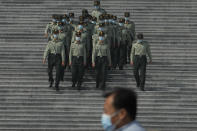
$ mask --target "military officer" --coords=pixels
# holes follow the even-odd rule
[[[77,85],[78,90],[82,89],[81,88],[82,80],[83,80],[84,72],[86,64],[86,48],[83,38],[81,36],[81,32],[79,31],[77,31],[75,37],[75,38],[72,43],[71,45],[69,57],[69,63],[72,68],[71,67],[72,75],[72,87],[75,87],[76,83]]]
[[[98,0],[94,0],[94,8],[95,8],[92,12],[92,16],[94,16],[98,19],[96,20],[99,20],[99,16],[102,14],[105,14],[107,12],[102,8],[100,6],[100,1]]]
[[[152,63],[152,59],[150,47],[149,43],[147,41],[143,40],[143,34],[141,33],[140,32],[137,36],[137,41],[135,41],[132,47],[131,54],[130,58],[131,58],[130,62],[134,67],[134,74],[137,85],[137,87],[141,89],[143,91],[144,91],[145,79],[146,72],[147,58],[146,56],[147,54],[150,60],[149,63]]]
[[[124,20],[122,17],[119,21],[120,40],[119,55],[119,70],[123,70],[123,66],[127,63],[127,44],[131,42],[130,36],[127,30],[124,26]]]
[[[48,23],[45,30],[45,36],[49,42],[51,39],[51,38],[53,27],[57,25],[57,17],[54,13],[52,16],[52,22]]]
[[[113,18],[111,24],[114,30],[115,36],[114,34],[115,39],[114,37],[114,43],[112,45],[112,49],[111,53],[112,59],[112,65],[113,69],[117,69],[116,68],[119,64],[119,58],[120,60],[119,54],[120,42],[121,34],[119,29],[119,25],[117,23],[117,16],[113,16]]]
[[[71,67],[67,65],[69,65],[69,57],[67,56],[69,56],[71,41],[72,34],[73,32],[73,28],[69,23],[69,18],[67,14],[64,14],[63,18],[62,19],[63,24],[64,28],[64,31],[63,31],[65,34],[66,38],[66,42],[64,43],[66,56],[65,64],[65,68],[66,66],[69,70],[70,68]]]
[[[56,71],[56,76],[55,85],[56,91],[59,91],[60,74],[61,70],[61,66],[64,66],[65,58],[65,52],[63,43],[59,41],[58,36],[58,30],[54,30],[53,32],[52,41],[49,41],[48,45],[47,45],[45,50],[44,53],[43,60],[43,64],[45,64],[47,56],[48,58],[48,71],[50,86],[48,87],[52,87],[54,81],[53,76],[53,69],[55,65]]]
[[[96,88],[101,88],[103,91],[105,88],[105,84],[107,77],[107,72],[108,66],[111,66],[111,57],[109,45],[108,46],[109,41],[106,36],[104,32],[102,30],[99,34],[98,38],[96,39],[98,39],[96,43],[93,47],[92,60],[92,65],[94,69],[95,67],[96,71]]]
[[[135,29],[135,23],[134,22],[129,20],[130,14],[129,12],[125,12],[124,14],[125,18],[125,22],[124,26],[128,31],[130,35],[130,40],[131,42],[127,44],[127,53],[128,57],[127,57],[130,62],[130,55],[133,41],[134,41],[136,36]]]
[[[66,39],[67,39],[67,33],[64,25],[62,24],[64,23],[59,24],[62,25],[58,27],[59,35],[58,39],[59,37],[59,41],[61,41],[63,43],[65,51],[65,66],[62,66],[62,69],[60,74],[61,74],[60,80],[63,81],[64,79],[63,80],[64,76],[64,69],[66,68],[68,61],[68,53],[70,52],[66,51],[69,49],[67,49],[68,47]]]

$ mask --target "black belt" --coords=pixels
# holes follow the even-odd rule
[[[135,55],[135,57],[146,57],[146,55]]]
[[[84,56],[82,56],[71,56],[74,58],[80,58]]]
[[[96,58],[106,58],[108,56],[96,56]]]
[[[51,53],[49,55],[61,56],[61,54],[57,54]]]

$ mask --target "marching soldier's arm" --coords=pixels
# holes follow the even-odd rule
[[[86,66],[87,58],[86,52],[86,48],[85,44],[83,49],[84,55],[83,54],[84,59],[84,63]]]
[[[48,34],[49,25],[48,23],[45,29],[45,34]]]
[[[76,36],[74,32],[73,31],[71,42],[72,44],[75,40],[75,36]]]
[[[96,44],[96,39],[94,34],[92,37],[93,43],[92,41],[93,47],[93,49]]]
[[[73,55],[72,51],[73,52],[72,48],[72,44],[74,43],[71,43],[69,54],[69,64],[72,63],[72,53]]]
[[[131,60],[129,61],[133,62],[134,57],[135,53],[135,48],[136,47],[132,46],[131,55],[130,53],[130,58]]]
[[[107,51],[107,56],[109,64],[110,67],[111,65],[111,59],[110,48],[108,48]]]
[[[133,21],[133,28],[131,29],[133,40],[135,40],[136,36],[135,27],[135,23]]]
[[[63,43],[62,44],[61,52],[62,62],[65,62],[65,49]]]
[[[46,48],[44,52],[43,60],[47,60],[46,59],[49,53],[49,43],[46,47]]]
[[[152,60],[152,56],[150,48],[150,46],[151,45],[147,44],[147,53],[150,60],[151,62]]]
[[[95,47],[93,48],[92,57],[92,64],[94,64],[95,65],[96,53]]]

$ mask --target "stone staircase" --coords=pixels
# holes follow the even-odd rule
[[[81,9],[86,8],[91,12],[93,2],[90,0],[82,0],[84,1],[74,0],[70,1],[66,0],[0,0],[0,130],[3,131],[102,131],[100,120],[103,104],[102,91],[95,89],[95,75],[94,71],[87,71],[85,76],[84,89],[80,92],[75,89],[71,88],[71,73],[66,71],[65,76],[65,80],[61,85],[61,92],[57,93],[53,90],[48,88],[47,65],[42,64],[43,51],[47,43],[44,37],[44,30],[46,25],[50,20],[51,13],[60,13],[75,12],[77,18],[81,13]],[[147,71],[146,92],[137,91],[138,95],[138,115],[137,120],[149,131],[197,131],[197,43],[196,45],[197,38],[197,1],[193,0],[113,0],[102,0],[103,7],[109,12],[117,15],[122,16],[125,11],[131,12],[133,21],[135,21],[137,32],[143,32],[146,40],[150,41],[153,58],[153,64],[148,66]],[[109,72],[109,78],[107,84],[107,88],[125,87],[135,89],[135,83],[132,71],[133,68],[127,65],[124,71],[114,70]]]

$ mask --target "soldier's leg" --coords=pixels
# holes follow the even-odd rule
[[[115,68],[115,48],[111,48],[110,53],[111,51],[111,56],[112,66],[114,70]]]
[[[49,83],[50,83],[49,87],[52,87],[53,83],[54,83],[53,74],[54,60],[55,60],[54,56],[53,56],[50,54],[49,53],[48,60],[48,69]]]
[[[77,62],[76,64],[77,59],[78,58],[74,57],[72,59],[72,66],[71,70],[72,74],[72,87],[75,87],[75,85],[77,82],[78,68]]]
[[[102,58],[98,57],[97,56],[95,65],[96,75],[96,88],[99,88],[100,84],[101,70],[100,72],[101,66],[101,60],[100,59]]]
[[[147,61],[146,56],[145,56],[141,58],[140,65],[140,70],[139,68],[140,72],[140,86],[141,90],[145,91],[144,90],[145,81],[146,75],[146,67]]]
[[[127,49],[128,51],[127,52],[128,58],[127,56],[128,60],[128,63],[130,63],[130,56],[132,47],[130,46],[128,46]]]
[[[61,66],[60,69],[60,80],[63,81],[64,77],[64,72],[65,66]]]
[[[127,55],[128,51],[127,48],[128,42],[126,40],[124,47],[123,46],[124,50],[124,64],[127,64],[127,59],[128,53]]]
[[[134,75],[136,82],[138,88],[140,86],[140,82],[139,71],[140,64],[139,60],[140,58],[136,56],[134,56],[134,63],[133,61],[134,65],[134,71],[133,69],[134,73]]]
[[[105,84],[107,76],[107,68],[108,70],[107,65],[107,58],[103,57],[102,61],[101,70],[100,68],[101,75],[100,73],[101,78],[100,76],[101,81],[100,79],[100,85],[99,85],[102,90],[106,89],[105,88]]]
[[[116,68],[119,63],[119,47],[115,47],[117,48],[114,48],[114,66],[113,64],[115,70]]]
[[[78,72],[78,79],[77,82],[78,80],[77,86],[79,90],[83,81],[84,71],[85,70],[83,57],[80,57],[79,59]]]
[[[120,54],[119,59],[120,59],[119,62],[119,69],[122,70],[123,68],[123,67],[125,60],[125,51],[124,53],[125,49],[124,51],[124,45],[121,45],[120,48],[120,52],[119,56]]]
[[[61,74],[61,69],[62,69],[61,65],[62,59],[61,61],[61,56],[60,55],[56,55],[55,65],[56,67],[56,81],[55,85],[57,92],[59,89],[59,85]]]

